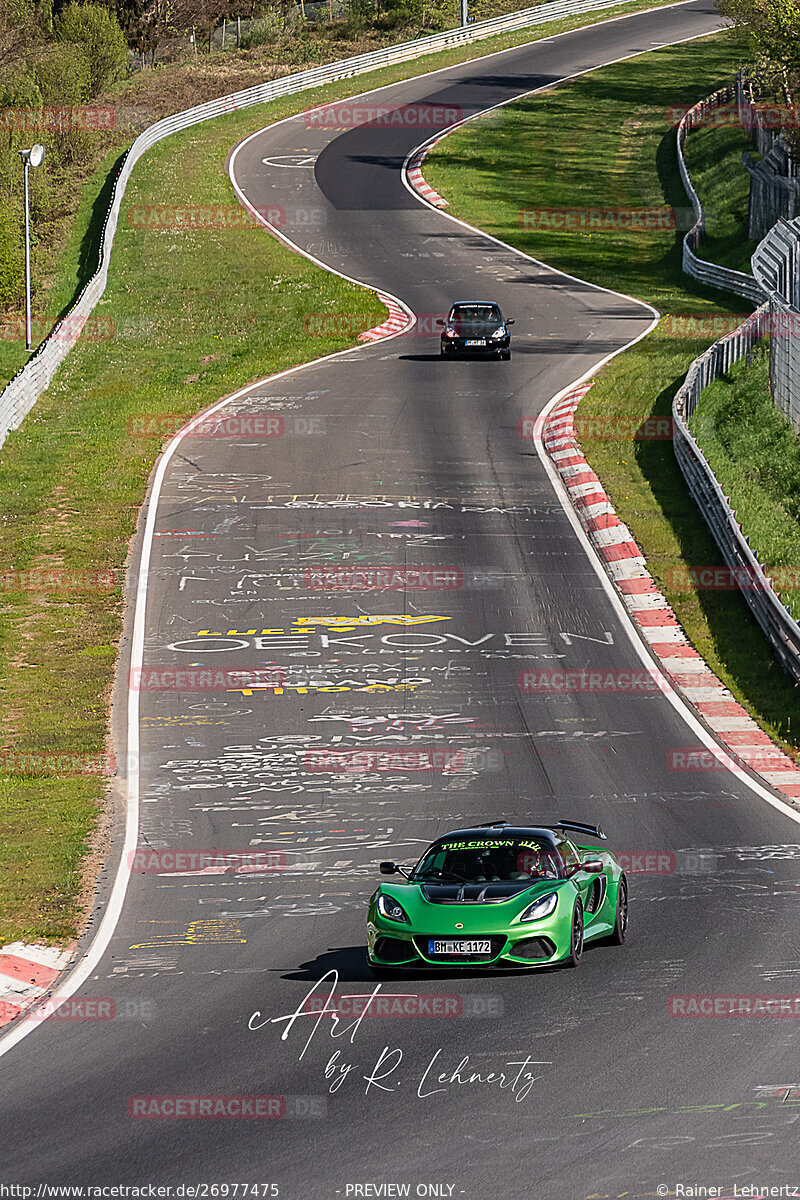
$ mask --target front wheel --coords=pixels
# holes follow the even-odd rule
[[[510,361],[511,357],[511,352],[509,348],[508,350],[502,351],[499,356],[501,360],[506,361]]]
[[[618,887],[615,926],[610,938],[612,944],[622,945],[626,938],[628,928],[629,908],[627,881],[623,874]]]
[[[572,967],[578,967],[582,956],[584,941],[584,922],[582,905],[578,899],[575,905],[572,919],[570,953],[564,961],[565,966]]]

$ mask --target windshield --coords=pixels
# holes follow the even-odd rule
[[[470,322],[484,322],[498,324],[502,323],[502,315],[498,306],[489,304],[475,304],[473,305],[463,305],[455,307],[451,310],[450,319],[451,323]]]
[[[418,882],[465,882],[470,883],[523,881],[523,882],[564,877],[564,869],[556,849],[530,838],[511,837],[507,838],[478,838],[456,839],[437,843],[428,850],[412,873],[411,879]]]

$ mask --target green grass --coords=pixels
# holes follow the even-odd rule
[[[518,214],[523,209],[687,206],[677,167],[675,132],[664,115],[671,106],[689,106],[730,80],[743,56],[742,44],[730,33],[654,52],[601,70],[475,121],[437,146],[425,164],[426,180],[450,201],[453,213],[555,267],[650,302],[663,314],[717,315],[723,325],[746,306],[741,299],[700,286],[681,271],[681,235],[666,230],[632,233],[519,228]],[[615,438],[583,438],[583,450],[648,559],[648,565],[695,646],[741,702],[773,737],[794,748],[800,734],[800,697],[772,655],[740,594],[696,589],[682,582],[686,567],[721,563],[718,551],[684,483],[669,441],[635,440],[633,433],[648,416],[671,416],[671,401],[691,362],[720,333],[679,337],[686,327],[664,319],[649,337],[605,367],[578,410],[578,420],[620,430]]]
[[[771,569],[777,591],[796,619],[800,614],[800,441],[790,422],[773,405],[769,391],[768,356],[763,346],[747,365],[744,360],[734,365],[727,375],[713,382],[703,393],[690,426],[731,503],[759,561]]]
[[[753,143],[738,125],[725,126],[721,121],[727,109],[721,111],[720,123],[698,128],[686,138],[685,157],[690,176],[706,213],[706,238],[697,251],[697,256],[752,275],[750,260],[758,241],[747,237],[749,184],[750,176],[741,162],[741,151],[747,151],[757,161],[760,157]]]
[[[130,228],[124,216],[132,205],[236,204],[224,167],[229,148],[250,132],[305,108],[541,37],[593,22],[587,15],[475,43],[224,117],[167,139],[138,164],[124,200],[105,297],[95,311],[96,328],[115,329],[113,338],[81,340],[20,429],[10,436],[0,452],[0,704],[3,714],[2,753],[32,756],[28,769],[0,757],[0,943],[19,939],[68,940],[79,930],[91,888],[85,857],[96,836],[106,786],[94,769],[106,746],[110,695],[122,620],[121,575],[159,443],[129,436],[125,422],[143,414],[192,414],[250,381],[347,346],[353,339],[307,338],[302,323],[307,312],[366,314],[377,324],[386,313],[374,295],[314,267],[258,229],[163,231]],[[67,252],[56,275],[47,311],[59,316],[93,270],[109,186],[107,161],[87,184]],[[13,573],[44,568],[80,572],[115,571],[116,587],[100,587],[90,578],[83,590],[47,591],[15,586]],[[41,755],[73,755],[77,773],[60,776],[35,762]],[[1,347],[0,378],[20,365],[9,347]],[[620,7],[615,15],[653,6],[646,0]],[[80,774],[82,760],[88,760],[90,773]]]
[[[42,285],[34,302],[33,349],[43,340],[44,335],[72,304],[96,268],[98,259],[99,239],[108,206],[115,173],[113,169],[120,159],[120,149],[113,149],[82,186],[64,251],[56,263],[54,276],[49,286]],[[30,356],[25,347],[24,324],[14,322],[8,327],[15,335],[18,331],[23,336],[0,339],[0,388],[13,377]],[[40,266],[40,255],[33,251],[33,270]],[[63,228],[58,226],[58,233],[63,235]]]

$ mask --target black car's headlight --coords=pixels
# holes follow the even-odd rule
[[[539,898],[526,908],[519,918],[519,922],[527,922],[541,919],[551,915],[554,911],[557,905],[558,897],[557,893],[551,893]]]
[[[401,905],[391,896],[381,893],[378,898],[377,903],[377,909],[379,914],[386,919],[402,923],[409,923],[407,915]]]
[[[444,332],[444,336],[450,338],[454,338],[458,336],[457,330],[450,328],[446,328]]]
[[[504,326],[497,329],[490,335],[492,339],[499,339],[505,337],[506,331]]]

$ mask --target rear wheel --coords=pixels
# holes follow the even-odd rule
[[[564,961],[565,966],[572,967],[578,967],[582,956],[584,941],[584,922],[582,906],[580,900],[577,900],[575,906],[572,919],[570,953]]]
[[[617,896],[615,928],[610,936],[610,941],[614,944],[620,945],[624,943],[627,934],[629,909],[627,881],[624,875],[620,879]]]

